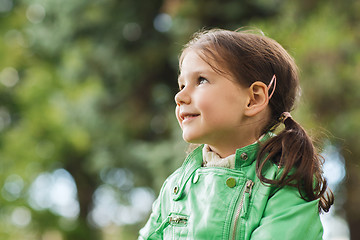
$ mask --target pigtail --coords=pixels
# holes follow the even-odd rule
[[[265,159],[261,161],[257,160],[257,174],[260,180],[265,183],[276,185],[280,187],[288,185],[297,187],[300,193],[302,198],[309,201],[319,199],[319,211],[324,210],[322,211],[328,212],[330,207],[333,204],[334,198],[330,188],[327,192],[327,181],[323,178],[321,166],[323,162],[321,156],[317,152],[310,138],[306,132],[291,116],[287,111],[281,115],[279,120],[285,124],[285,129],[278,134],[267,141],[260,150],[258,159]],[[262,173],[265,165],[270,159],[275,162],[282,171],[278,179],[272,180],[265,178]]]

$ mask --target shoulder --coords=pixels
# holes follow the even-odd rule
[[[309,201],[302,199],[297,188],[289,186],[286,186],[276,190],[271,196],[270,194],[260,222],[260,226],[255,230],[252,236],[256,239],[322,239],[323,229],[320,219],[318,208],[319,200]]]
[[[179,179],[182,173],[181,168],[178,168],[170,175],[166,178],[164,182],[160,191],[160,195],[171,190],[169,189],[173,187],[175,182]]]
[[[180,196],[183,189],[187,181],[191,176],[195,170],[201,167],[202,161],[202,151],[203,145],[202,145],[198,147],[192,152],[187,156],[181,167],[180,167],[171,174],[165,181],[162,187],[160,194],[169,193],[173,194],[178,195]]]
[[[259,224],[251,235],[252,239],[322,239],[323,229],[320,219],[318,207],[319,205],[319,200],[307,201],[302,198],[297,188],[292,186],[286,186],[280,187],[263,183],[258,183],[258,196],[254,197],[258,199],[253,204],[258,206],[256,207],[260,209],[260,202],[262,202],[262,214],[259,220]],[[264,169],[263,176],[270,180],[276,180],[281,176],[282,172],[275,163],[269,161]]]
[[[268,204],[267,208],[269,213],[277,211],[280,209],[283,209],[295,207],[295,206],[309,210],[315,214],[316,216],[319,215],[318,208],[318,200],[311,201],[307,201],[302,198],[297,188],[292,186],[284,186],[284,187],[273,189],[273,190],[270,195],[268,200]]]
[[[275,213],[286,212],[290,208],[297,208],[305,210],[312,213],[316,218],[320,215],[318,211],[319,200],[308,201],[303,199],[297,187],[287,185],[281,187],[269,184],[261,183],[262,192],[267,194],[267,202],[265,210],[264,215],[271,215]],[[275,163],[271,163],[266,172],[266,178],[270,180],[277,180],[282,174],[282,169],[279,169]]]

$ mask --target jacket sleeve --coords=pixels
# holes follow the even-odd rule
[[[155,201],[153,204],[152,208],[152,212],[145,226],[140,230],[138,240],[162,239],[162,237],[161,233],[156,233],[156,229],[158,229],[161,224],[161,215],[160,198],[160,194],[159,196]]]
[[[158,197],[154,202],[152,206],[152,212],[147,222],[144,227],[140,230],[138,240],[158,240],[163,239],[162,231],[155,231],[160,228],[161,228],[163,220],[163,217],[161,213],[162,205],[162,201],[167,184],[172,175],[176,175],[176,171],[167,179],[166,179],[161,189]]]
[[[271,240],[276,239],[299,240],[307,239],[308,240],[322,240],[323,230],[318,210],[318,200],[308,202],[302,199],[296,188],[287,186],[279,190],[272,196],[268,200],[268,202],[264,210],[264,213],[259,225],[253,232],[250,239],[253,240]]]

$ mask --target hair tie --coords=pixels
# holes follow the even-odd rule
[[[280,122],[285,123],[286,119],[291,118],[292,118],[291,114],[288,112],[283,112],[280,117],[279,120]]]

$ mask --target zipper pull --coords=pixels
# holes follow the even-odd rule
[[[187,216],[171,214],[171,215],[167,217],[155,231],[156,233],[160,233],[164,231],[164,229],[168,227],[169,225],[174,226],[182,227],[187,225],[188,219],[188,217]]]
[[[185,216],[182,216],[176,215],[174,216],[170,216],[169,221],[170,224],[173,225],[186,225],[188,220],[189,219]]]
[[[241,216],[242,218],[246,218],[248,210],[249,210],[250,199],[253,186],[254,186],[254,182],[252,180],[248,180],[246,183],[244,192],[244,196],[243,209]]]

